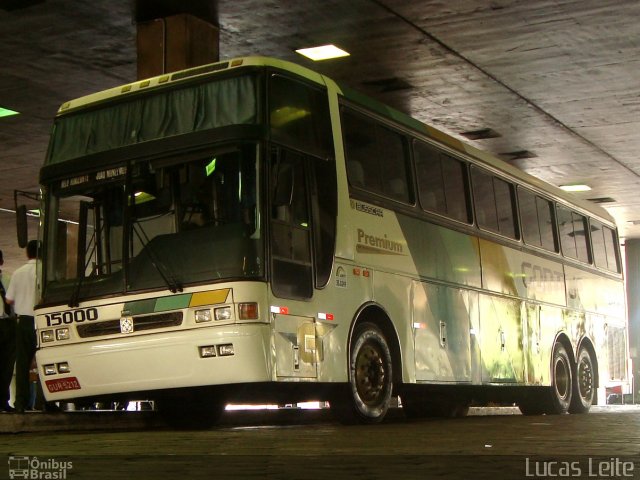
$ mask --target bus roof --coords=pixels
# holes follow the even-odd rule
[[[228,71],[239,67],[256,66],[271,66],[292,72],[316,83],[333,87],[345,98],[399,124],[465,155],[477,160],[512,177],[543,191],[560,200],[614,223],[614,219],[604,208],[569,194],[559,188],[510,165],[493,155],[456,138],[342,84],[338,84],[328,77],[307,68],[291,62],[268,57],[252,56],[248,57],[240,57],[148,78],[71,100],[62,104],[56,116],[60,116],[118,98],[144,92],[180,83],[198,77],[212,76],[222,71]]]

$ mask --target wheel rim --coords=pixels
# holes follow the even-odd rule
[[[581,398],[588,402],[591,400],[593,392],[593,372],[591,364],[588,360],[583,358],[579,364],[577,373],[578,379],[578,383],[579,391]]]
[[[355,377],[357,393],[363,402],[367,405],[377,405],[383,396],[386,378],[386,374],[383,354],[381,349],[376,345],[369,342],[364,344],[358,352],[355,365]]]
[[[557,358],[554,371],[555,377],[555,390],[558,398],[564,401],[568,399],[570,392],[570,385],[571,377],[569,367],[564,358]]]

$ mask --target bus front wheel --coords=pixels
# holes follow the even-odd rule
[[[571,404],[569,408],[569,412],[580,414],[588,412],[595,399],[596,389],[594,363],[590,353],[586,348],[582,347],[578,354],[576,365],[576,369],[574,377]]]
[[[346,389],[338,389],[330,403],[332,411],[342,423],[376,423],[381,422],[388,410],[393,389],[391,353],[385,337],[379,328],[371,323],[366,322],[357,325],[353,333],[349,363],[349,381]]]

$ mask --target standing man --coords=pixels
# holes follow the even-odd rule
[[[10,387],[13,376],[16,356],[16,320],[12,313],[11,307],[6,301],[6,292],[5,288],[8,284],[8,278],[0,271],[0,294],[1,298],[0,305],[0,411],[5,412],[11,412],[15,410],[9,405],[10,395]],[[0,267],[3,267],[3,255],[0,249]]]
[[[14,310],[18,317],[16,340],[16,396],[14,404],[17,413],[23,413],[29,404],[30,400],[30,389],[29,374],[30,366],[36,350],[36,336],[34,320],[34,307],[36,300],[36,261],[38,250],[38,240],[30,240],[26,249],[28,259],[27,263],[15,271],[6,294],[6,301],[14,306]]]

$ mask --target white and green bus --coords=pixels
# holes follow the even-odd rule
[[[43,390],[48,401],[154,400],[159,409],[176,422],[211,423],[227,402],[291,402],[326,399],[342,421],[379,422],[396,395],[409,416],[462,416],[471,403],[516,402],[524,413],[582,413],[603,400],[606,387],[628,388],[625,303],[617,231],[612,217],[596,205],[581,201],[481,151],[298,65],[268,58],[248,56],[140,81],[65,103],[57,115],[40,181],[43,195],[42,261],[36,317],[39,345],[37,357]]]

